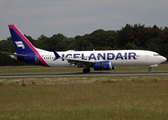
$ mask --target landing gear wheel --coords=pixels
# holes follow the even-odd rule
[[[90,68],[85,68],[84,70],[83,68],[83,73],[90,73]]]
[[[149,67],[148,71],[151,72],[151,67]]]

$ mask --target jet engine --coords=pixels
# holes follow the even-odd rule
[[[111,70],[116,69],[114,68],[116,67],[112,66],[112,62],[108,61],[103,61],[99,62],[96,62],[93,67],[94,67],[94,70]]]

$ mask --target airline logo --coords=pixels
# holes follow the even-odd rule
[[[18,46],[16,47],[22,47],[20,48],[25,49],[25,47],[22,41],[17,41],[14,43]]]
[[[90,55],[85,55],[84,53],[72,54],[62,54],[62,58],[81,58],[83,60],[129,60],[133,59],[136,60],[137,54],[133,52],[127,52],[129,53],[125,52],[127,53],[116,53],[118,54],[110,53],[97,53],[97,55],[93,53],[90,53]],[[63,59],[62,59],[63,61],[65,60]]]

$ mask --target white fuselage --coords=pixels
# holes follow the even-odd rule
[[[113,66],[155,66],[165,61],[167,59],[155,52],[144,50],[120,50],[96,51],[71,51],[61,52],[57,52],[62,58],[59,59],[55,61],[52,60],[56,57],[55,56],[54,54],[55,53],[42,50],[43,51],[39,51],[39,53],[46,63],[51,67],[66,67],[71,66],[67,60],[65,60],[66,58],[71,59],[81,60],[86,61],[91,61],[95,62],[104,61],[111,61]]]

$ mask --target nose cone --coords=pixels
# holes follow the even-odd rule
[[[168,59],[166,58],[162,56],[161,55],[160,60],[161,63],[166,61]]]

